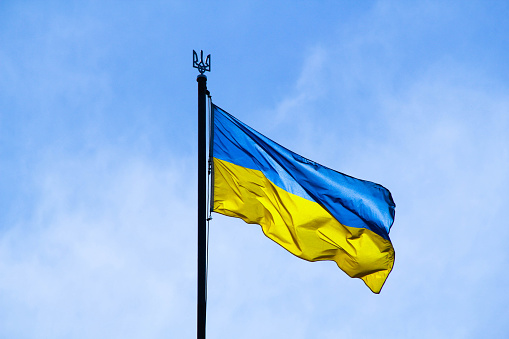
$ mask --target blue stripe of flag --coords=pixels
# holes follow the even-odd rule
[[[303,157],[287,149],[259,133],[218,107],[213,105],[214,124],[213,153],[214,157],[243,167],[260,171],[273,183],[288,192],[318,203],[325,207],[339,222],[347,226],[368,229],[389,240],[389,232],[394,220],[395,210],[395,204],[389,191],[379,184],[355,178],[333,170]]]

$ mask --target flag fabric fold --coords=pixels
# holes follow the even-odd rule
[[[212,143],[213,171],[213,212],[243,219],[247,223],[260,225],[265,235],[296,256],[309,261],[330,260],[336,262],[340,269],[353,278],[361,278],[374,293],[379,293],[393,266],[395,254],[389,236],[389,232],[394,220],[395,206],[389,191],[381,185],[355,178],[333,170],[303,157],[279,145],[243,123],[217,106],[212,105],[213,115]]]

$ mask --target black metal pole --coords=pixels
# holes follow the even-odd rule
[[[198,88],[198,202],[197,206],[198,210],[198,244],[197,276],[198,280],[197,285],[197,339],[205,339],[206,335],[206,312],[207,274],[207,219],[207,166],[206,151],[207,145],[206,136],[206,105],[207,85],[206,87],[207,78],[203,73],[210,70],[210,54],[203,61],[203,51],[200,52],[200,59],[197,53],[193,49],[193,67],[198,69],[201,74],[197,76]]]
[[[197,305],[197,339],[205,339],[206,335],[206,269],[206,213],[207,209],[206,188],[207,163],[206,154],[206,149],[207,145],[206,138],[206,94],[207,90],[206,85],[207,77],[201,73],[197,78],[198,86],[198,270],[197,274],[198,278]]]

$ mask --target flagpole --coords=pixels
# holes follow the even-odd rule
[[[207,186],[206,181],[207,169],[206,146],[207,148],[206,135],[206,110],[207,78],[203,73],[210,70],[210,54],[204,62],[203,60],[203,51],[201,51],[201,57],[199,61],[197,53],[193,50],[193,67],[198,68],[200,73],[197,77],[198,87],[198,232],[197,289],[197,339],[205,339],[206,335],[206,280],[207,276],[206,251],[206,225],[207,199],[206,194]]]

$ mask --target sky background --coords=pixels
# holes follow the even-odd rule
[[[0,338],[192,338],[196,336],[197,69],[192,68],[192,49],[212,54],[212,72],[206,75],[214,102],[250,126],[297,153],[349,175],[379,183],[390,190],[397,205],[395,222],[390,234],[396,253],[395,266],[379,296],[371,293],[361,280],[348,278],[333,262],[310,263],[295,257],[265,237],[258,226],[214,213],[210,228],[207,334],[209,338],[509,338],[509,223],[506,216],[509,200],[509,7],[508,1],[135,1],[4,1],[0,1]]]

